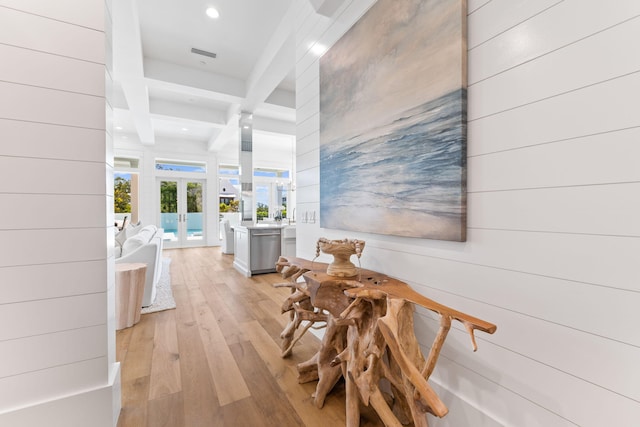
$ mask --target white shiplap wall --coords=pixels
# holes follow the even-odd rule
[[[113,255],[108,249],[113,242],[113,157],[108,123],[111,112],[109,93],[111,77],[110,50],[110,0],[67,0],[56,2],[44,0],[0,0],[0,172],[0,340],[0,425],[16,427],[41,425],[54,426],[114,426],[120,409],[119,366],[115,359],[114,292]]]
[[[449,335],[433,379],[451,412],[442,420],[429,419],[433,426],[470,427],[493,426],[528,427],[603,426],[632,427],[640,425],[640,336],[636,330],[640,320],[640,152],[640,60],[640,2],[633,0],[606,2],[598,0],[468,0],[469,93],[468,118],[468,242],[462,243],[422,240],[322,229],[316,224],[300,223],[305,212],[319,212],[319,60],[308,50],[311,42],[331,45],[376,1],[346,0],[331,19],[316,14],[307,1],[297,5],[297,174],[298,256],[313,257],[317,237],[366,239],[363,266],[400,278],[428,297],[499,325],[495,335],[477,333],[479,352],[471,353],[468,335],[456,324]],[[416,331],[426,351],[438,326],[428,312],[416,310]]]

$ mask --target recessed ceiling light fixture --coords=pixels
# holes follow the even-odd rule
[[[317,56],[321,56],[327,51],[327,47],[319,43],[313,43],[310,47],[311,52]]]
[[[206,15],[213,19],[217,19],[219,17],[219,13],[218,10],[213,7],[210,7],[206,9]]]
[[[186,132],[187,130],[188,132],[188,128],[183,127],[182,129],[181,127],[181,130]]]

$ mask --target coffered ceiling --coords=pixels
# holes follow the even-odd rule
[[[119,0],[113,2],[114,130],[116,141],[120,138],[138,141],[145,145],[153,145],[163,140],[199,141],[209,151],[220,151],[236,145],[239,111],[254,113],[254,131],[285,135],[295,135],[295,96],[294,71],[295,49],[293,35],[292,0]],[[216,7],[220,16],[216,19],[209,18],[205,12],[208,7]],[[192,48],[215,53],[215,58],[192,53]]]

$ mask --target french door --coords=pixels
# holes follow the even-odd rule
[[[158,188],[159,204],[158,209],[161,226],[164,230],[164,248],[175,248],[193,246],[203,246],[206,242],[206,237],[204,223],[205,214],[204,209],[204,180],[184,178],[158,178]]]

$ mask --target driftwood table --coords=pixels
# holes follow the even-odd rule
[[[417,427],[427,427],[426,412],[442,418],[448,413],[447,408],[428,382],[453,320],[462,323],[470,335],[474,351],[477,347],[474,335],[475,329],[492,334],[497,329],[495,325],[442,305],[419,294],[405,283],[373,271],[361,269],[356,277],[335,277],[326,274],[327,264],[291,257],[280,257],[276,269],[289,281],[275,286],[291,288],[291,295],[283,302],[282,311],[291,313],[289,322],[282,333],[282,357],[289,356],[295,343],[311,328],[327,327],[319,351],[308,361],[298,365],[299,383],[319,380],[313,397],[315,405],[321,408],[327,395],[342,376],[345,380],[346,398],[346,427],[358,427],[360,422],[360,402],[374,409],[386,426],[398,426],[412,424]],[[414,333],[413,316],[415,303],[440,315],[440,328],[425,359]],[[301,276],[305,282],[298,281]]]

